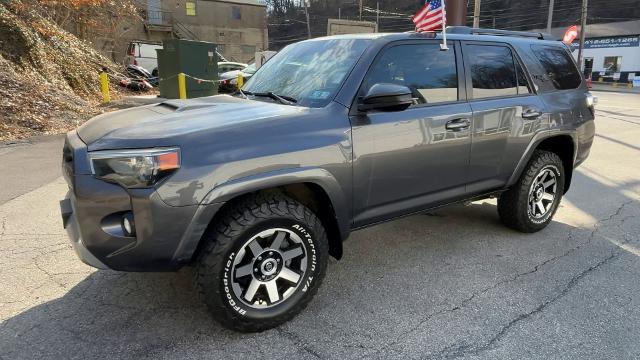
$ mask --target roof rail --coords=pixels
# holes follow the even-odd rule
[[[512,36],[535,38],[542,40],[559,40],[550,34],[539,32],[534,32],[514,31],[494,29],[474,28],[469,27],[465,26],[448,26],[447,29],[447,33],[453,34],[484,35]]]

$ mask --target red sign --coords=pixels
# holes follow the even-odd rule
[[[578,30],[576,25],[573,25],[567,29],[564,35],[563,40],[564,43],[569,45],[573,43],[573,42],[578,36]]]

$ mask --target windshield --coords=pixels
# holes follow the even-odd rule
[[[310,107],[322,107],[329,103],[356,62],[369,44],[370,40],[366,39],[327,39],[306,41],[290,45],[285,48],[263,65],[244,86],[243,90],[253,93],[271,93],[295,99],[298,105]]]

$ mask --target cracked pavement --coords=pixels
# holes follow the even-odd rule
[[[307,310],[282,327],[258,334],[238,334],[221,328],[211,318],[192,288],[192,270],[187,268],[175,273],[125,273],[95,270],[78,261],[61,226],[58,203],[67,189],[57,167],[59,151],[48,151],[60,138],[0,148],[3,175],[0,190],[0,359],[63,358],[67,359],[172,358],[242,359],[247,358],[339,359],[350,358],[373,359],[543,359],[640,359],[640,133],[640,94],[598,93],[597,134],[590,158],[576,171],[571,188],[549,228],[535,234],[520,234],[507,229],[499,223],[494,201],[486,200],[398,220],[354,233],[346,243],[342,261],[331,260],[325,282]],[[33,163],[23,168],[21,162],[42,158],[47,157],[37,177]],[[28,173],[33,179],[20,181]]]

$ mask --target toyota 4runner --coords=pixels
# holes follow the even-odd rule
[[[67,134],[63,152],[63,171],[70,190],[61,204],[63,223],[80,258],[90,266],[125,271],[167,271],[193,264],[199,292],[218,322],[238,331],[259,331],[279,325],[301,312],[317,291],[325,274],[328,256],[341,258],[343,242],[353,230],[458,202],[497,196],[499,216],[506,226],[522,232],[536,232],[548,225],[570,185],[574,168],[587,158],[594,135],[594,101],[566,45],[543,34],[451,27],[448,33],[448,50],[442,50],[440,33],[355,34],[314,39],[287,46],[266,64],[236,94],[185,100],[176,100],[100,115]]]

